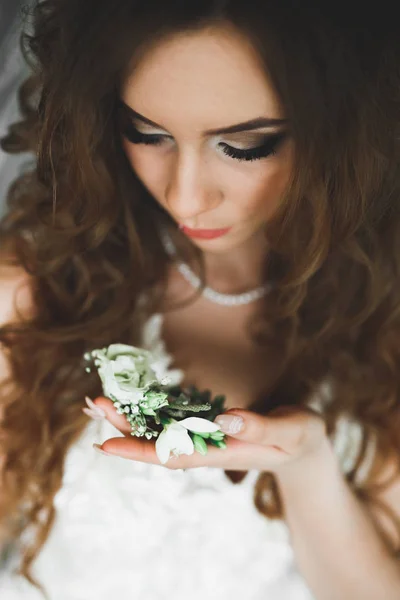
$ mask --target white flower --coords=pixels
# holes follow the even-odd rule
[[[171,450],[176,457],[182,454],[192,455],[194,451],[194,444],[188,432],[188,430],[194,433],[212,433],[220,430],[220,426],[206,419],[198,417],[188,417],[178,422],[173,418],[170,423],[164,426],[164,430],[160,433],[156,441],[156,453],[161,463],[164,464],[169,460]]]
[[[104,395],[123,404],[136,404],[143,398],[143,394],[151,383],[158,382],[156,374],[151,367],[153,358],[151,352],[140,348],[123,344],[113,344],[104,349],[98,350],[93,350],[91,353],[94,358],[102,383]]]

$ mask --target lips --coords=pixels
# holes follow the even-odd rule
[[[212,239],[220,237],[226,234],[232,228],[216,229],[191,229],[184,226],[180,226],[181,230],[189,237],[193,238],[206,239]]]

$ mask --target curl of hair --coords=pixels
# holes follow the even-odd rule
[[[32,7],[33,31],[21,33],[21,49],[33,72],[20,88],[18,96],[22,120],[11,125],[1,140],[2,150],[12,153],[31,151],[38,157],[34,168],[14,181],[7,194],[8,209],[0,224],[2,261],[22,268],[29,274],[34,312],[0,328],[0,340],[10,366],[11,377],[0,389],[3,415],[0,439],[0,455],[4,456],[0,517],[2,544],[17,543],[29,532],[24,544],[21,571],[36,586],[30,567],[50,532],[55,516],[53,500],[62,483],[64,457],[88,423],[81,410],[83,397],[102,394],[98,376],[86,374],[81,358],[86,351],[116,341],[137,345],[145,313],[138,302],[144,293],[149,297],[148,314],[156,309],[163,297],[170,260],[160,242],[158,223],[168,226],[183,255],[204,275],[201,258],[135,176],[121,147],[117,98],[124,77],[150,48],[170,36],[231,25],[253,43],[279,96],[291,125],[295,148],[295,166],[292,181],[280,207],[266,228],[270,249],[265,261],[265,279],[276,282],[273,291],[266,297],[263,317],[251,325],[254,338],[266,350],[265,392],[250,408],[264,414],[279,404],[304,404],[327,377],[333,382],[333,398],[325,410],[329,434],[334,434],[338,418],[346,412],[363,426],[364,439],[356,466],[346,477],[360,498],[373,503],[380,466],[393,451],[400,457],[400,440],[394,433],[399,424],[400,362],[400,97],[400,57],[396,33],[365,6],[355,22],[327,3],[256,0],[251,2],[200,0],[129,0],[43,0]],[[276,481],[272,473],[261,473],[253,499],[258,510],[270,518],[282,518],[283,510]],[[378,440],[374,465],[367,480],[357,485],[356,474],[371,438]]]

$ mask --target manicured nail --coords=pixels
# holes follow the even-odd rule
[[[106,414],[104,410],[99,407],[87,396],[85,398],[86,403],[90,410],[94,412],[100,417],[106,418]]]
[[[103,450],[99,444],[94,443],[93,446],[94,450],[95,450],[100,453],[104,454],[108,456],[112,456],[112,454],[107,452]]]
[[[83,412],[91,418],[95,420],[103,420],[107,417],[103,416],[96,411],[92,409],[86,408],[82,408],[82,412]]]
[[[244,425],[244,421],[242,417],[231,415],[224,415],[222,416],[220,415],[213,421],[220,426],[222,431],[229,434],[234,434],[238,433],[242,429]]]

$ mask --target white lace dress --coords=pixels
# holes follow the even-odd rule
[[[67,455],[63,483],[55,499],[57,518],[50,535],[34,564],[33,573],[44,586],[51,600],[205,600],[313,600],[313,596],[296,568],[288,530],[284,522],[267,519],[256,510],[253,501],[253,490],[259,471],[252,469],[240,483],[232,483],[221,469],[204,467],[186,470],[169,470],[162,466],[142,463],[96,453],[91,445],[121,434],[109,422],[92,421]],[[23,578],[12,573],[18,560],[15,556],[0,573],[0,599],[5,600],[42,600],[43,596]],[[143,345],[158,353],[160,370],[165,369],[177,383],[182,379],[182,371],[168,369],[172,359],[166,352],[161,335],[162,315],[156,314],[147,321],[143,333]],[[334,444],[344,472],[351,468],[360,439],[360,429],[356,423],[343,418]],[[315,408],[321,407],[322,395],[311,403]]]

